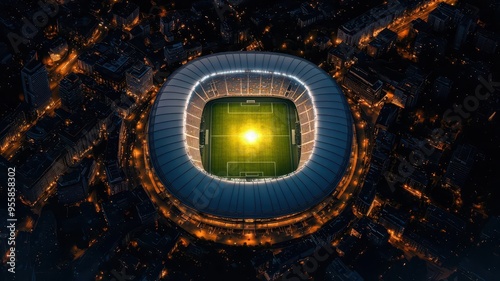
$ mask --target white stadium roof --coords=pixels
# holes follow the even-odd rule
[[[152,108],[148,128],[148,139],[150,156],[155,172],[167,190],[171,194],[183,204],[200,212],[220,217],[234,219],[269,219],[299,213],[317,205],[333,192],[344,175],[350,160],[353,133],[351,114],[347,103],[338,85],[328,74],[307,60],[285,54],[261,52],[229,52],[206,56],[193,61],[181,67],[170,76],[160,91]],[[280,177],[243,181],[218,177],[208,173],[195,163],[187,148],[185,123],[189,102],[194,89],[203,81],[217,75],[230,76],[232,72],[241,74],[241,71],[257,71],[263,73],[284,75],[301,82],[306,89],[314,108],[314,146],[308,160],[294,172]]]

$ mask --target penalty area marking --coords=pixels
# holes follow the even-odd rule
[[[241,136],[241,134],[237,134],[229,135],[222,134],[220,135],[214,135],[210,136],[213,138],[214,137],[236,137]],[[286,135],[261,135],[259,136],[266,137],[289,137],[290,135],[288,134]]]
[[[230,177],[235,177],[231,175],[229,175],[229,165],[232,164],[237,164],[235,165],[244,164],[273,164],[274,172],[274,176],[276,176],[276,162],[274,161],[252,161],[248,162],[232,161],[228,161],[226,164],[226,175]],[[238,171],[238,172],[241,176],[241,173],[253,173],[255,172],[245,171]],[[264,174],[263,171],[262,174]]]
[[[255,100],[247,100],[245,103],[241,102],[240,101],[240,106],[260,106],[260,102],[256,102]]]
[[[227,113],[230,114],[274,114],[274,107],[272,102],[270,103],[271,107],[271,111],[259,112],[231,112],[230,109],[230,103],[227,103]],[[250,104],[246,104],[242,102],[240,102],[240,106],[243,107],[243,106],[252,107],[260,107],[261,105],[260,103]]]
[[[244,171],[246,172],[240,172],[240,176],[243,177],[250,177],[248,176],[255,177],[262,177],[264,176],[264,172],[260,171],[254,171],[248,172]]]

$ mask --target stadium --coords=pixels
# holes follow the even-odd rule
[[[233,52],[215,54],[200,58],[181,67],[171,75],[158,94],[150,112],[147,128],[147,141],[146,156],[155,181],[155,191],[168,208],[169,217],[175,217],[180,225],[187,223],[210,233],[242,233],[249,231],[256,235],[284,231],[288,227],[311,225],[319,226],[317,214],[325,211],[348,180],[346,175],[353,164],[353,123],[348,105],[338,85],[329,75],[312,63],[300,58],[284,54],[260,52]]]

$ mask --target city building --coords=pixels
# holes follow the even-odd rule
[[[235,17],[231,16],[224,19],[220,24],[220,38],[222,43],[231,45],[232,44],[240,44],[246,42],[249,38],[249,30],[248,26]]]
[[[57,195],[59,203],[64,204],[72,204],[86,199],[87,195],[88,197],[89,186],[92,182],[95,176],[96,172],[96,164],[94,160],[90,158],[85,158],[76,166],[70,169],[70,170],[60,177],[57,183]]]
[[[123,214],[132,209],[133,198],[132,193],[128,190],[115,194],[111,194],[107,200],[102,203],[102,212],[106,221],[107,225],[113,230],[119,229],[124,227],[130,217],[131,213],[127,216]]]
[[[387,170],[390,163],[390,156],[392,152],[394,145],[396,141],[396,136],[388,131],[378,124],[376,125],[375,134],[376,134],[375,143],[372,153],[372,157],[370,163],[370,169],[368,173],[369,175],[372,169],[380,174]],[[393,104],[393,106],[397,109]]]
[[[425,73],[415,65],[411,65],[406,69],[404,78],[396,85],[395,94],[397,96],[404,96],[405,103],[405,107],[410,108],[414,108],[417,104],[421,93],[423,92],[428,74]]]
[[[321,51],[328,49],[332,44],[332,43],[329,37],[327,36],[318,36],[314,41],[313,47],[319,47],[317,48]]]
[[[137,213],[142,224],[144,225],[152,223],[158,218],[158,213],[154,205],[142,186],[137,186],[132,192],[134,199],[135,203],[134,203]]]
[[[127,29],[134,25],[138,22],[139,18],[139,6],[138,6],[132,2],[124,1],[125,2],[120,2],[113,5],[112,13],[113,15],[113,22],[119,27]]]
[[[375,74],[371,73],[371,71],[361,66],[356,65],[351,67],[348,72],[344,77],[342,86],[347,89],[349,95],[361,98],[365,101],[370,105],[374,105],[375,103],[379,102],[382,97],[382,90],[383,82],[379,80]]]
[[[360,42],[372,37],[375,32],[385,27],[404,12],[404,8],[399,1],[388,1],[381,5],[373,8],[361,15],[352,19],[339,27],[337,34],[337,39],[350,45],[357,46]]]
[[[435,205],[430,205],[427,209],[426,214],[425,212],[426,225],[439,231],[444,231],[451,234],[456,235],[460,235],[464,233],[466,227],[466,223],[465,221]]]
[[[184,47],[184,48],[186,52],[187,59],[190,60],[194,59],[202,55],[202,45],[200,42],[196,41],[197,42],[187,43]]]
[[[13,57],[11,53],[7,44],[3,42],[1,42],[0,45],[0,64],[7,64],[11,62]]]
[[[3,147],[18,139],[18,129],[26,125],[27,123],[26,113],[25,112],[27,105],[26,103],[21,103],[11,112],[1,117],[0,124],[0,148],[4,148]]]
[[[132,66],[134,62],[129,56],[117,54],[114,54],[101,61],[95,65],[94,72],[94,78],[98,83],[107,85],[118,91],[124,90],[126,86],[125,72]]]
[[[227,1],[230,5],[237,6],[242,4],[246,2],[248,0],[227,0]],[[217,1],[219,0],[215,0]]]
[[[476,34],[475,45],[476,49],[480,52],[488,55],[492,55],[496,53],[497,51],[498,46],[500,42],[500,36],[496,33],[483,29],[479,29]]]
[[[66,146],[69,158],[77,160],[87,151],[89,150],[100,137],[100,129],[98,120],[93,116],[88,116],[82,117],[76,114],[64,120],[63,126],[58,134],[61,140]]]
[[[72,279],[81,280],[89,280],[95,277],[99,271],[99,267],[115,255],[115,252],[119,245],[122,235],[118,232],[110,232],[108,231],[103,234],[96,243],[89,247],[81,257],[74,261],[74,265],[71,272],[72,276]]]
[[[450,28],[450,24],[452,19],[446,14],[441,12],[439,8],[437,8],[430,13],[428,17],[428,23],[433,30],[437,32],[444,32],[446,28]]]
[[[444,178],[445,184],[455,188],[462,188],[465,184],[468,179],[468,176],[472,168],[476,158],[477,150],[474,146],[466,144],[460,144],[455,150],[449,163],[445,173]]]
[[[129,31],[130,37],[130,39],[139,38],[141,38],[150,34],[150,25],[148,24],[140,24],[136,26]]]
[[[171,66],[177,63],[181,63],[187,59],[187,54],[182,43],[181,42],[177,42],[175,43],[169,44],[164,48],[164,52],[165,60],[167,63],[167,65]]]
[[[61,123],[61,119],[57,116],[52,117],[50,116],[45,116],[39,120],[36,125],[32,126],[26,133],[26,138],[30,141],[36,144],[39,144],[46,140],[55,130]]]
[[[490,217],[482,229],[480,234],[480,238],[482,242],[490,240],[498,239],[500,236],[500,216],[495,216],[497,217]]]
[[[338,45],[332,48],[328,51],[327,60],[328,63],[333,66],[335,70],[339,70],[343,69],[352,63],[350,63],[350,62],[353,57],[355,53],[355,48],[343,42]]]
[[[87,46],[92,43],[95,37],[98,33],[99,24],[99,20],[95,16],[91,15],[83,15],[79,16],[72,13],[68,13],[60,15],[57,20],[57,26],[60,33],[62,35],[67,39],[69,45],[73,44],[79,46]]]
[[[426,60],[433,57],[438,57],[443,56],[446,50],[447,44],[447,40],[441,37],[428,33],[419,33],[415,39],[413,52],[417,59],[421,61]]]
[[[200,17],[207,14],[208,13],[213,9],[213,1],[211,0],[200,0],[202,1],[197,1],[193,3],[191,7],[191,11],[197,16]]]
[[[40,62],[35,59],[31,59],[22,69],[21,74],[22,84],[25,102],[33,109],[41,109],[46,106],[50,102],[52,94],[49,86],[48,75],[47,71],[44,65]]]
[[[112,195],[117,194],[124,191],[128,190],[128,183],[125,174],[123,170],[118,164],[117,162],[110,162],[105,165],[105,169],[107,180],[107,184],[109,188],[108,194]]]
[[[155,53],[161,51],[165,46],[167,42],[165,39],[165,37],[169,38],[160,32],[155,32],[147,35],[144,41],[146,45],[147,46]]]
[[[31,253],[34,258],[34,265],[37,272],[42,268],[47,269],[55,265],[60,257],[60,248],[57,233],[57,221],[54,212],[47,210],[42,210],[39,218],[32,234]]]
[[[25,161],[20,167],[17,176],[20,178],[16,182],[20,193],[27,202],[35,203],[51,185],[55,185],[55,179],[56,179],[65,172],[69,164],[71,164],[71,160],[68,156],[65,146],[66,145],[59,141],[51,141],[45,144],[45,146],[50,148],[46,151],[38,153]]]
[[[385,205],[382,210],[379,216],[378,221],[383,226],[393,235],[400,238],[403,234],[408,220],[408,216],[389,205]]]
[[[379,174],[375,168],[370,167],[370,169],[367,174],[365,181],[358,195],[355,200],[354,205],[358,213],[365,215],[369,215],[376,195],[377,190],[376,188],[379,178]]]
[[[380,32],[375,38],[375,39],[370,42],[367,47],[367,54],[375,58],[377,58],[386,53],[392,48],[395,43],[397,39],[397,33],[394,32],[386,28]]]
[[[460,22],[457,27],[455,34],[455,37],[453,43],[453,48],[456,50],[460,50],[464,45],[469,36],[475,28],[476,26],[474,21],[469,17],[464,17]]]
[[[453,81],[450,79],[444,76],[439,76],[435,81],[433,85],[433,89],[435,97],[439,100],[442,101],[446,101],[451,91]]]
[[[59,85],[59,95],[61,99],[61,103],[63,108],[69,112],[76,112],[80,108],[83,103],[83,89],[82,82],[79,77],[79,76],[74,73],[72,73],[62,79]]]
[[[429,14],[428,19],[428,23],[432,30],[439,32],[443,32],[457,26],[456,25],[460,22],[460,20],[464,17],[464,11],[462,11],[455,6],[453,6],[443,1],[439,3],[437,8],[436,8]],[[474,9],[469,9],[466,7],[472,7],[469,5],[465,5],[464,10],[470,10],[465,12],[465,13],[471,15],[475,14]]]
[[[68,53],[68,46],[67,41],[61,38],[59,38],[52,42],[51,46],[49,50],[49,55],[51,59],[53,62],[57,62],[64,58]]]
[[[126,73],[126,77],[127,89],[128,93],[132,94],[134,97],[139,98],[143,97],[153,86],[153,71],[151,67],[146,65],[142,63],[138,63],[131,67]]]
[[[315,23],[323,19],[324,17],[322,13],[316,10],[312,10],[312,11],[303,14],[298,17],[298,20],[297,25],[301,28],[306,28],[306,27]]]
[[[416,39],[414,38],[419,34],[423,33],[427,33],[431,32],[431,29],[428,23],[423,20],[419,18],[416,19],[410,22],[409,26],[409,30],[408,37],[412,39]]]
[[[180,26],[181,18],[182,18],[180,14],[177,10],[172,10],[174,11],[168,11],[165,17],[162,17],[160,21],[160,26],[163,26],[163,29],[160,29],[160,33],[161,32],[165,35],[175,30]]]
[[[110,195],[119,193],[128,189],[128,181],[122,168],[123,162],[123,154],[124,149],[123,145],[125,136],[125,126],[123,120],[116,115],[112,116],[110,125],[108,129],[109,134],[104,157],[106,177]]]
[[[347,266],[340,258],[336,258],[326,267],[325,281],[362,281],[364,280],[358,272],[354,271]]]
[[[374,246],[382,246],[388,242],[390,236],[388,232],[384,226],[373,221],[369,217],[363,216],[352,228],[350,234],[351,236],[355,236],[359,239],[367,238]]]
[[[376,121],[376,125],[375,125],[377,129],[385,130],[385,131],[389,129],[392,124],[396,121],[400,108],[397,106],[393,104],[384,104]]]

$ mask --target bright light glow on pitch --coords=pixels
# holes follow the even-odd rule
[[[258,133],[253,130],[249,130],[244,133],[244,138],[246,142],[251,144],[255,143],[258,139],[259,137]]]

